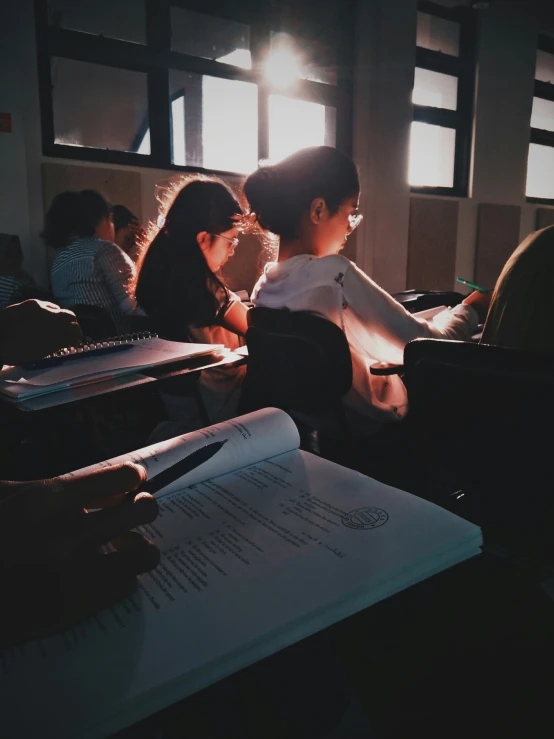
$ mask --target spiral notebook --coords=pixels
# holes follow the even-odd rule
[[[164,340],[154,334],[142,333],[114,337],[101,341],[63,349],[55,354],[21,366],[6,368],[0,371],[0,394],[9,399],[17,401],[108,379],[121,375],[128,374],[156,366],[208,354],[224,349],[224,345],[187,343]]]

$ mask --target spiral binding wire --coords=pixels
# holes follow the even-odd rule
[[[112,346],[131,343],[152,338],[158,338],[158,334],[147,331],[133,333],[110,337],[97,341],[84,343],[69,347],[63,348],[45,357],[44,359],[55,358],[102,349]]]

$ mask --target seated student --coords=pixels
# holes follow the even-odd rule
[[[142,227],[138,218],[125,205],[117,204],[112,207],[112,213],[115,233],[114,242],[136,263],[139,258],[141,245],[144,234]]]
[[[139,305],[154,321],[158,332],[166,338],[173,340],[221,344],[233,350],[240,345],[247,326],[246,317],[248,308],[225,285],[218,271],[234,253],[238,240],[238,223],[242,215],[240,205],[228,187],[221,181],[212,177],[195,176],[187,179],[169,204],[163,226],[146,248],[138,273],[136,296]],[[244,367],[223,367],[201,372],[199,386],[211,423],[236,416],[240,386],[244,375]],[[164,397],[166,410],[174,425],[166,430],[169,436],[205,425],[190,398]]]
[[[0,234],[0,309],[24,299],[35,287],[33,279],[22,269],[23,257],[19,237],[11,234]]]
[[[244,194],[256,224],[279,237],[278,260],[268,264],[253,291],[252,299],[255,306],[313,312],[332,321],[344,330],[350,346],[353,366],[353,385],[345,400],[353,431],[362,435],[375,432],[388,422],[400,421],[407,413],[407,392],[399,376],[371,376],[369,369],[376,362],[402,363],[404,346],[411,340],[420,337],[433,337],[451,339],[469,339],[479,322],[478,312],[489,299],[482,293],[472,293],[459,306],[446,310],[433,323],[414,317],[352,262],[340,254],[348,236],[363,218],[357,211],[360,189],[357,170],[352,160],[334,148],[321,146],[301,150],[273,166],[263,166],[248,176],[244,184]]]
[[[135,267],[132,261],[114,242],[114,228],[110,206],[97,191],[85,190],[79,192],[67,191],[56,195],[46,216],[44,229],[41,235],[47,245],[59,250],[51,269],[51,285],[54,298],[63,308],[83,304],[97,306],[105,310],[114,322],[118,331],[126,331],[129,325],[128,317],[138,312],[132,290],[135,277]]]
[[[518,247],[507,261],[497,281],[483,331],[481,342],[515,348],[550,352],[554,351],[554,332],[552,328],[552,321],[554,317],[554,292],[552,288],[551,279],[554,269],[554,226],[550,226],[529,235]]]

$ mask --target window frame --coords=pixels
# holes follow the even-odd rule
[[[453,187],[410,185],[411,192],[435,195],[446,195],[458,197],[467,197],[469,192],[469,179],[472,138],[475,83],[476,45],[476,17],[473,8],[463,6],[448,8],[426,0],[419,0],[417,11],[440,18],[458,23],[460,28],[459,53],[457,57],[416,46],[416,67],[453,76],[458,79],[457,96],[457,107],[456,111],[428,106],[413,104],[413,121],[454,129],[456,134]]]
[[[537,144],[547,146],[554,147],[554,131],[549,131],[530,127],[530,144]],[[534,83],[534,87],[533,98],[539,98],[554,102],[554,84],[540,81],[535,78]],[[539,34],[537,45],[537,51],[544,51],[554,56],[554,38],[545,35]],[[554,205],[554,198],[547,198],[531,197],[526,195],[526,202],[539,204]]]
[[[228,3],[218,0],[145,0],[146,45],[48,25],[48,0],[34,0],[42,147],[43,156],[187,172],[196,172],[238,177],[245,174],[190,165],[177,165],[172,162],[169,81],[170,70],[179,70],[226,79],[250,82],[258,85],[258,160],[268,159],[269,145],[268,99],[270,94],[277,92],[336,108],[336,148],[350,155],[352,150],[354,24],[340,33],[337,48],[337,85],[331,85],[304,79],[297,80],[293,89],[282,91],[271,86],[262,76],[261,63],[270,43],[271,31],[282,30],[276,12],[266,9],[256,0],[235,1],[232,13]],[[147,106],[151,151],[149,155],[113,150],[56,143],[50,59],[57,57],[122,69],[147,73]],[[250,27],[251,70],[172,51],[170,17],[172,6],[246,24]],[[344,17],[354,18],[355,0],[344,0]]]

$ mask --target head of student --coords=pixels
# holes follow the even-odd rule
[[[124,251],[128,254],[134,250],[137,244],[137,238],[140,232],[140,222],[137,216],[125,206],[121,204],[117,204],[112,207],[112,211],[114,230],[114,242]]]
[[[225,287],[217,273],[234,253],[238,240],[238,224],[242,215],[240,204],[228,186],[218,178],[196,175],[185,180],[167,204],[166,213],[162,213],[163,225],[148,245],[139,268],[136,291],[137,301],[147,313],[165,325],[181,322],[209,325],[214,319],[218,304],[218,296]]]
[[[277,163],[261,167],[246,178],[243,188],[244,195],[251,213],[260,227],[280,237],[280,249],[302,244],[302,249],[319,257],[337,253],[344,247],[346,239],[362,218],[357,213],[360,188],[358,174],[355,164],[351,159],[336,149],[328,146],[319,146],[302,149]]]
[[[47,245],[57,249],[66,247],[72,240],[96,236],[101,239],[109,241],[114,241],[114,230],[111,207],[101,194],[93,190],[69,191],[62,192],[55,196],[45,217],[45,225],[41,235]]]

